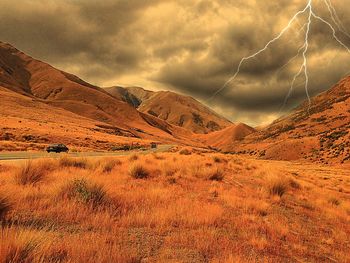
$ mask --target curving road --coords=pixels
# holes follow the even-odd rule
[[[58,153],[36,152],[0,152],[0,161],[13,160],[25,160],[43,158],[58,158],[62,156],[62,154],[67,155],[71,157],[97,157],[120,156],[124,156],[136,153],[144,154],[156,152],[164,152],[170,150],[174,145],[158,145],[157,149],[150,149],[142,151],[138,150],[139,151],[130,151],[108,152],[82,152],[66,153]]]

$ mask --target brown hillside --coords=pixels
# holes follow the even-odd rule
[[[247,136],[255,132],[255,129],[245,124],[241,123],[237,124],[234,124],[222,130],[203,135],[198,135],[198,137],[205,145],[209,145],[213,147],[220,148],[232,147],[232,145],[242,140]]]
[[[303,103],[290,114],[283,117],[277,120],[267,127],[256,133],[246,137],[243,144],[239,146],[240,151],[247,152],[262,156],[271,159],[294,160],[302,159],[324,163],[333,162],[350,162],[350,76],[342,80],[329,90],[313,98],[310,105],[307,101]],[[224,147],[225,151],[232,151],[234,148]]]
[[[168,91],[162,91],[156,92],[148,91],[142,88],[136,87],[120,88],[122,87],[113,87],[105,89],[111,94],[117,97],[122,98],[131,105],[138,108],[139,111],[155,116],[166,121],[171,124],[179,126],[189,130],[195,133],[203,134],[220,130],[232,125],[232,123],[191,97],[181,95]]]
[[[125,130],[137,137],[147,139],[153,139],[163,141],[172,141],[177,137],[176,132],[185,133],[177,129],[173,129],[173,135],[156,126],[152,126],[152,122],[145,120],[145,114],[141,114],[133,107],[126,102],[111,95],[103,89],[92,85],[71,74],[59,70],[43,62],[36,60],[11,46],[0,42],[0,85],[5,88],[14,92],[37,99],[51,106],[64,109],[80,116],[110,125],[119,130]],[[12,107],[16,107],[15,103]]]

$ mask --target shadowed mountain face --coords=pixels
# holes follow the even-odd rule
[[[232,125],[232,123],[191,97],[180,95],[173,92],[167,91],[152,92],[138,87],[128,87],[126,88],[118,87],[105,88],[109,93],[118,98],[122,99],[131,105],[135,107],[141,112],[149,114],[164,120],[170,123],[184,128],[190,130],[195,133],[205,134],[211,132],[220,130]]]

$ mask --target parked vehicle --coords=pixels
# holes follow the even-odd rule
[[[62,144],[53,144],[49,145],[46,149],[46,150],[48,153],[52,152],[59,153],[64,152],[68,152],[69,150],[69,149],[66,145]]]
[[[157,147],[157,143],[153,142],[150,144],[151,148],[152,149],[156,149]]]

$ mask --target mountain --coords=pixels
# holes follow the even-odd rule
[[[249,153],[270,159],[293,160],[305,159],[310,161],[326,163],[331,162],[350,162],[350,77],[346,77],[330,89],[311,99],[311,104],[307,100],[289,114],[275,121],[270,125],[259,131],[246,137],[238,148],[240,152]],[[226,146],[225,151],[234,151]]]
[[[5,102],[8,107],[12,110],[12,117],[16,113],[19,120],[24,122],[21,118],[31,119],[28,115],[23,116],[21,112],[17,111],[18,104],[22,103],[28,106],[28,110],[33,110],[33,115],[37,116],[36,110],[44,107],[48,110],[46,114],[52,117],[51,112],[55,113],[60,112],[55,118],[51,118],[51,121],[55,121],[63,126],[68,126],[71,124],[60,121],[66,119],[65,117],[81,119],[83,123],[87,118],[89,121],[89,125],[94,122],[103,133],[132,138],[137,138],[145,140],[156,140],[171,143],[186,143],[190,141],[192,133],[182,128],[166,123],[162,120],[148,114],[140,112],[128,103],[123,100],[111,95],[103,89],[88,83],[73,75],[57,69],[44,62],[35,59],[27,55],[8,44],[0,42],[0,85],[2,97],[2,108],[0,113],[0,117],[6,117],[5,113],[10,109],[4,109]],[[31,131],[31,126],[26,128]]]
[[[176,93],[168,91],[159,91],[157,92],[149,91],[139,87],[129,87],[125,88],[121,87],[104,88],[109,93],[118,98],[123,100],[139,110],[141,112],[149,114],[164,120],[171,124],[179,126],[199,134],[204,134],[223,129],[232,125],[230,121],[222,117],[193,98],[192,97],[180,95]]]
[[[253,128],[245,124],[241,123],[236,123],[238,124],[233,124],[230,126],[224,129],[207,134],[201,135],[199,135],[196,137],[206,145],[217,148],[231,148],[237,143],[241,141],[247,136],[257,131]]]

